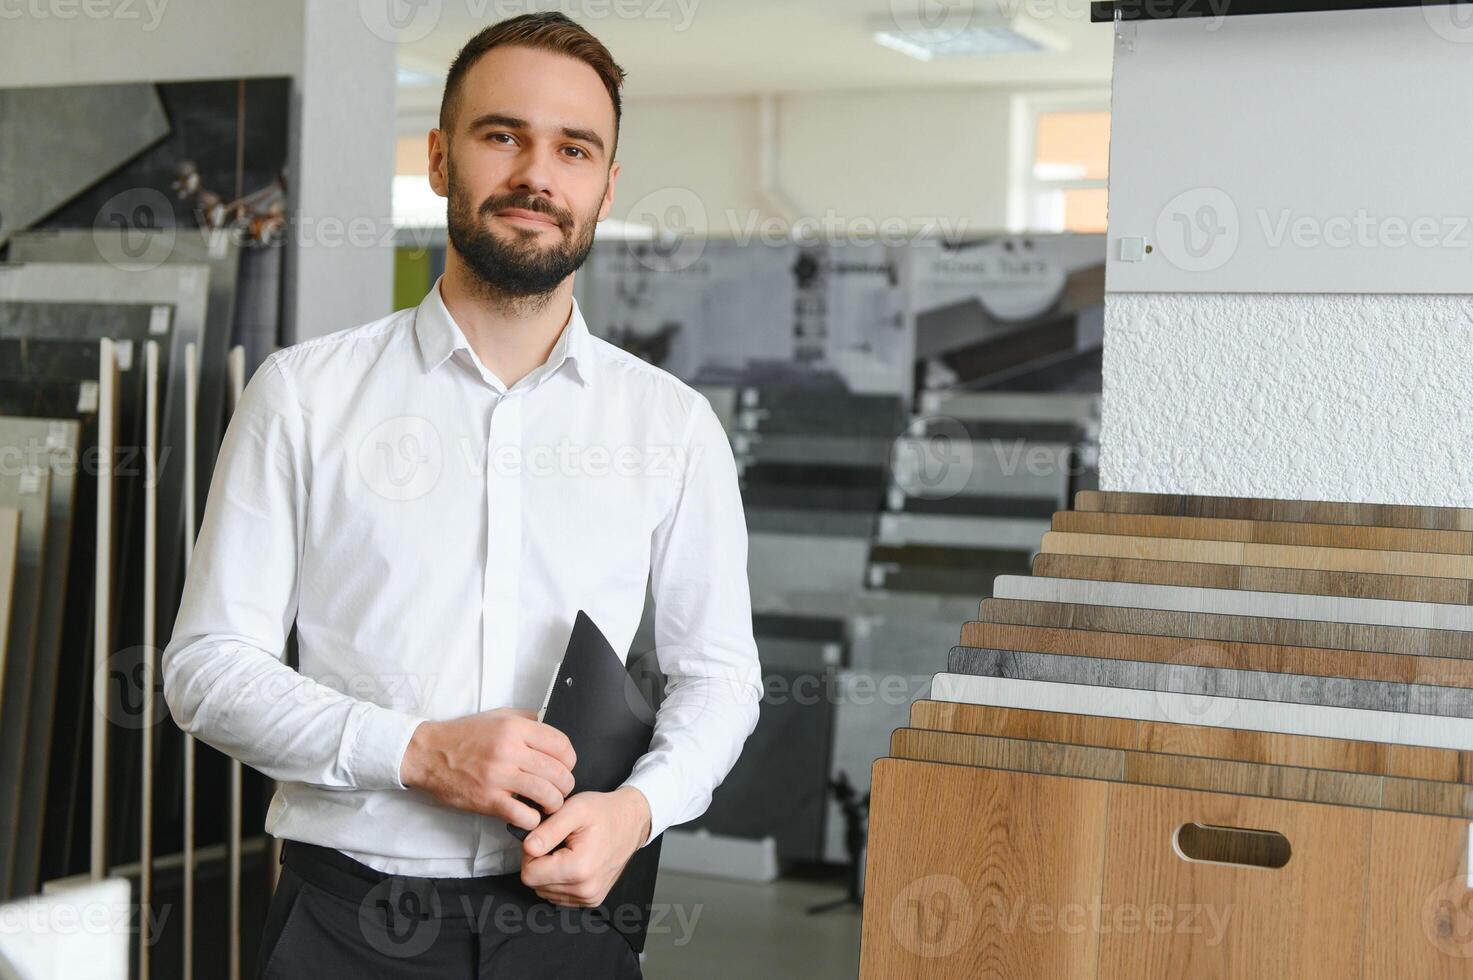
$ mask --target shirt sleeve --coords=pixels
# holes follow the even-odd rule
[[[164,699],[181,730],[278,781],[298,782],[329,789],[405,789],[399,774],[401,759],[420,718],[353,697],[300,674],[284,662],[286,641],[297,611],[300,566],[310,472],[303,416],[294,386],[278,352],[268,357],[246,386],[223,438],[171,639],[161,657]]]
[[[657,712],[650,751],[639,759],[625,783],[641,790],[650,805],[651,829],[646,845],[670,826],[696,818],[708,808],[713,792],[735,764],[758,719],[763,686],[753,628],[747,572],[747,532],[733,453],[720,423],[705,396],[699,396],[687,425],[681,483],[672,508],[653,533],[651,566],[657,660],[667,679],[665,699]]]

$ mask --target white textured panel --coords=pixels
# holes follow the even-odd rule
[[[1473,506],[1473,297],[1432,295],[1118,294],[1108,295],[1100,481],[1101,489],[1451,506]]]

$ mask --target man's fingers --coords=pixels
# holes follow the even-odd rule
[[[526,736],[526,742],[529,746],[558,760],[570,771],[574,768],[576,761],[576,754],[567,735],[556,728],[539,722],[533,725]]]
[[[566,797],[573,792],[575,781],[570,768],[554,756],[545,753],[529,745],[521,764],[522,769],[528,773],[548,781]]]
[[[509,793],[502,793],[493,807],[493,814],[501,816],[506,822],[522,829],[530,831],[536,828],[543,819],[542,815],[532,807],[516,799]]]
[[[560,810],[566,797],[553,783],[542,777],[528,773],[522,772],[513,777],[512,791],[539,806],[546,815]]]

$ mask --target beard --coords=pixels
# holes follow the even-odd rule
[[[453,164],[448,164],[447,232],[449,240],[488,296],[516,299],[545,297],[584,263],[593,245],[597,211],[579,224],[571,213],[556,207],[540,196],[513,193],[493,196],[474,207],[467,189],[456,180]],[[509,240],[488,227],[485,220],[496,212],[508,208],[518,208],[549,216],[563,232],[560,242],[545,246],[537,241],[542,232],[512,227]]]

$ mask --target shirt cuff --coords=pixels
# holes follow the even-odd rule
[[[651,767],[631,774],[620,787],[632,786],[641,792],[646,799],[650,812],[650,834],[640,847],[646,846],[669,827],[679,807],[682,794],[676,785],[673,775],[659,767]]]
[[[356,720],[357,730],[351,741],[351,748],[346,761],[348,781],[357,789],[408,789],[401,780],[400,770],[403,757],[415,730],[426,719],[369,702],[362,702],[358,707]]]

